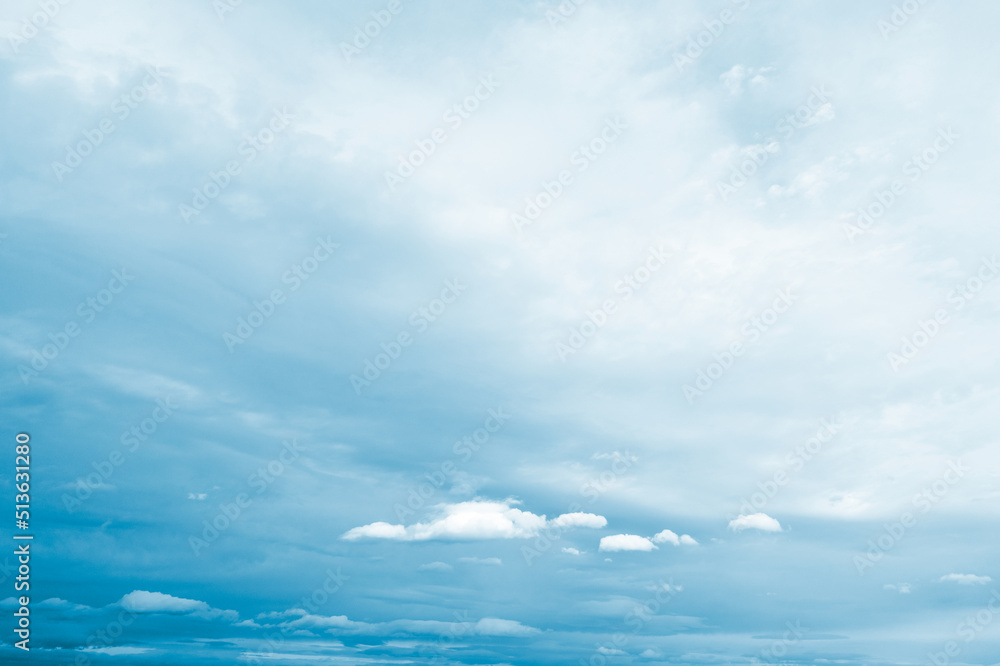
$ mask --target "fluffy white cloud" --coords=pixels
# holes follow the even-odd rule
[[[758,513],[749,515],[741,515],[729,522],[728,528],[738,532],[747,529],[754,529],[771,532],[782,532],[781,524],[775,519],[763,513]]]
[[[594,514],[578,513],[563,514],[548,522],[544,515],[540,516],[511,506],[516,503],[512,500],[501,502],[474,500],[439,507],[440,516],[428,523],[418,523],[408,526],[378,522],[351,529],[341,537],[351,541],[365,538],[401,540],[405,541],[528,538],[536,537],[545,526],[603,528],[607,523],[606,518]]]
[[[665,529],[653,536],[651,540],[655,543],[670,543],[676,546],[680,543],[678,535],[669,529]]]
[[[979,576],[972,574],[962,574],[952,573],[941,577],[939,582],[954,582],[961,585],[984,585],[992,581],[991,577],[987,576]]]
[[[562,552],[572,555],[576,556],[581,554],[581,551],[575,548],[571,547],[563,547]]]
[[[670,543],[675,546],[682,545],[698,545],[698,542],[694,538],[689,535],[684,535],[678,536],[673,530],[665,529],[652,537],[651,540],[655,543]]]
[[[353,528],[343,535],[342,538],[348,540],[356,540],[364,538],[381,539],[406,539],[406,528],[401,525],[394,525],[384,522],[376,522],[371,524]]]
[[[604,537],[600,540],[599,551],[604,552],[631,551],[650,551],[658,548],[653,542],[646,538],[641,536],[629,534],[620,534]]]
[[[588,513],[576,512],[575,513],[563,514],[548,522],[551,527],[577,527],[602,528],[607,525],[607,520],[602,516]]]

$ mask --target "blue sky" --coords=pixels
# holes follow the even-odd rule
[[[0,636],[3,663],[118,664],[996,664],[1000,646],[996,452],[998,249],[995,3],[762,1],[425,3],[77,2],[9,1],[0,12],[0,246],[4,438],[32,435],[32,653],[15,648],[12,630]],[[10,555],[0,556],[4,616],[16,608]],[[0,482],[12,500],[15,480],[5,471]]]

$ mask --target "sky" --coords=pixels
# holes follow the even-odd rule
[[[17,539],[0,554],[0,660],[5,664],[284,664],[685,664],[997,665],[1000,652],[1000,452],[997,437],[1000,232],[997,228],[999,5],[984,0],[710,1],[315,2],[7,0],[0,11],[0,350],[2,362],[3,496],[14,504],[16,435],[30,438],[30,528],[4,523],[4,537],[30,534],[30,590],[17,592]],[[14,630],[23,595],[30,596],[30,652]]]

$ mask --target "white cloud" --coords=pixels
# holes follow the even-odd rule
[[[399,539],[401,540],[406,538],[406,528],[401,525],[394,525],[384,522],[378,522],[354,528],[353,528],[341,537],[346,540],[356,540],[364,538],[381,539]]]
[[[220,618],[234,622],[238,619],[238,615],[235,611],[215,609],[202,601],[177,597],[163,593],[135,590],[125,595],[118,601],[118,605],[127,610],[136,613],[190,614],[205,619],[211,619]]]
[[[310,614],[300,609],[293,609],[281,612],[274,612],[258,615],[257,618],[263,627],[279,627],[293,632],[311,629],[324,630],[328,633],[339,634],[396,635],[400,633],[415,634],[431,634],[457,636],[473,634],[485,636],[527,636],[539,633],[539,629],[525,625],[517,621],[497,618],[483,618],[475,622],[448,622],[444,621],[399,619],[380,623],[371,623],[351,620],[346,616],[323,616]],[[280,620],[277,624],[268,620]]]
[[[366,538],[403,540],[401,541],[488,539],[530,538],[537,536],[545,526],[602,528],[608,523],[604,517],[586,513],[564,514],[550,521],[541,516],[512,507],[513,499],[502,502],[476,500],[461,503],[441,505],[439,509],[440,516],[428,523],[418,523],[408,526],[378,522],[351,529],[341,537],[351,541]]]
[[[118,604],[127,610],[137,613],[188,613],[199,610],[206,610],[211,607],[206,603],[197,600],[175,597],[164,593],[135,590],[123,596]]]
[[[738,532],[747,529],[754,529],[771,532],[781,532],[782,528],[777,520],[763,513],[758,513],[749,515],[741,515],[729,523],[728,528]]]
[[[748,80],[753,85],[762,85],[768,83],[768,78],[763,75],[774,71],[773,67],[753,68],[737,64],[723,74],[719,77],[729,91],[731,95],[736,95],[742,92],[743,88],[743,81]]]
[[[954,582],[961,585],[984,585],[992,581],[991,577],[987,576],[980,576],[972,574],[962,574],[952,573],[941,577],[939,582]]]
[[[657,549],[653,542],[644,537],[628,534],[620,534],[604,537],[600,540],[599,551],[604,552],[631,551],[649,551]]]
[[[911,591],[911,585],[908,583],[901,583],[897,585],[891,584],[885,584],[882,589],[893,591],[897,591],[901,594],[909,594]]]
[[[419,565],[417,569],[421,571],[449,571],[453,569],[453,566],[447,563],[439,561]]]
[[[575,548],[571,547],[563,547],[562,552],[572,555],[577,556],[582,552]]]
[[[207,494],[203,493],[188,493],[188,499],[192,500],[201,501],[207,499]]]
[[[495,557],[486,558],[470,557],[463,557],[458,559],[461,560],[459,561],[492,566],[502,566],[502,559]]]
[[[653,536],[651,540],[655,543],[670,543],[676,546],[680,543],[678,535],[669,529],[665,529]]]
[[[673,530],[665,529],[652,537],[651,540],[655,543],[670,543],[675,546],[682,545],[698,545],[698,542],[694,538],[689,535],[684,535],[678,536]]]
[[[476,633],[486,636],[526,636],[539,633],[538,629],[524,625],[516,621],[494,618],[483,618],[476,623],[475,628]]]
[[[563,514],[552,520],[548,524],[553,527],[577,527],[602,528],[607,525],[607,520],[602,516],[588,513],[576,512],[575,513]]]

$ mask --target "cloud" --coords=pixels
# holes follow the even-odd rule
[[[188,499],[192,500],[201,501],[207,499],[207,494],[203,493],[188,493]]]
[[[563,547],[562,552],[572,555],[577,556],[582,552],[575,548],[571,547]]]
[[[897,585],[891,584],[885,584],[882,589],[893,591],[897,591],[901,594],[909,594],[911,591],[911,585],[908,583],[901,583]]]
[[[650,586],[646,588],[655,591],[664,591],[673,594],[683,591],[683,586],[679,585],[675,585],[671,582],[665,582]]]
[[[779,532],[783,531],[779,522],[775,519],[763,513],[757,513],[750,515],[741,515],[737,518],[731,521],[728,526],[731,530],[739,532],[748,529],[754,529],[771,532]]]
[[[79,651],[85,652],[103,654],[114,656],[117,655],[122,656],[142,654],[153,651],[153,648],[122,646],[94,647],[89,647],[83,648]]]
[[[992,581],[991,577],[987,576],[979,576],[972,574],[961,574],[953,573],[940,577],[939,582],[954,582],[961,585],[984,585]]]
[[[407,534],[405,526],[400,525],[394,525],[384,522],[378,522],[354,528],[352,528],[340,538],[347,540],[356,540],[365,538],[380,539],[395,539],[402,540],[406,539]]]
[[[85,613],[94,610],[89,606],[73,603],[63,599],[55,597],[44,600],[37,604],[38,607],[52,608],[64,613]]]
[[[619,534],[605,537],[600,540],[599,551],[604,552],[633,551],[650,551],[658,548],[648,538],[630,534]]]
[[[524,625],[516,621],[494,618],[483,618],[476,623],[475,628],[475,632],[480,635],[489,636],[527,636],[539,633],[538,629]]]
[[[630,462],[637,462],[639,459],[628,451],[622,452],[616,450],[610,453],[596,453],[592,455],[592,460],[618,460]]]
[[[697,541],[689,535],[685,535],[679,536],[671,530],[667,529],[666,528],[652,537],[651,541],[655,543],[670,543],[675,546],[682,545],[698,545]]]
[[[408,526],[378,522],[354,528],[345,533],[341,538],[350,541],[368,538],[373,539],[389,539],[406,541],[534,538],[545,526],[562,527],[603,527],[608,523],[604,517],[586,513],[563,514],[550,521],[541,516],[512,507],[517,502],[510,500],[500,502],[477,500],[454,504],[447,504],[438,506],[440,516],[428,523],[418,523]]]
[[[215,609],[202,601],[177,597],[167,594],[139,590],[135,590],[123,596],[117,603],[126,610],[137,613],[189,614],[206,619],[222,618],[231,621],[235,621],[239,618],[235,611]]]
[[[346,616],[323,616],[310,614],[298,609],[293,609],[288,611],[263,614],[256,616],[262,626],[282,628],[291,632],[311,629],[324,630],[328,633],[340,635],[345,634],[375,636],[388,636],[403,633],[415,635],[426,634],[461,636],[473,634],[484,636],[527,636],[539,633],[539,629],[525,625],[517,621],[497,618],[483,618],[477,621],[449,622],[445,621],[400,619],[378,623],[371,623],[351,620]],[[283,620],[278,623],[267,622],[267,620]]]
[[[177,597],[161,593],[136,590],[123,596],[118,604],[127,610],[137,613],[188,613],[198,610],[205,610],[211,607],[205,602]]]
[[[761,85],[767,83],[768,79],[764,75],[773,71],[773,67],[753,68],[737,64],[725,72],[719,77],[729,91],[731,95],[736,95],[742,92],[743,88],[743,82],[748,79],[752,85]]]
[[[502,561],[500,558],[492,557],[488,558],[468,557],[461,557],[458,561],[494,566],[502,566]]]
[[[439,561],[423,564],[416,568],[420,571],[451,571],[454,567],[450,564]]]
[[[575,512],[576,513],[563,514],[548,522],[548,525],[552,527],[577,527],[602,528],[607,525],[607,520],[602,516],[587,513]]]

